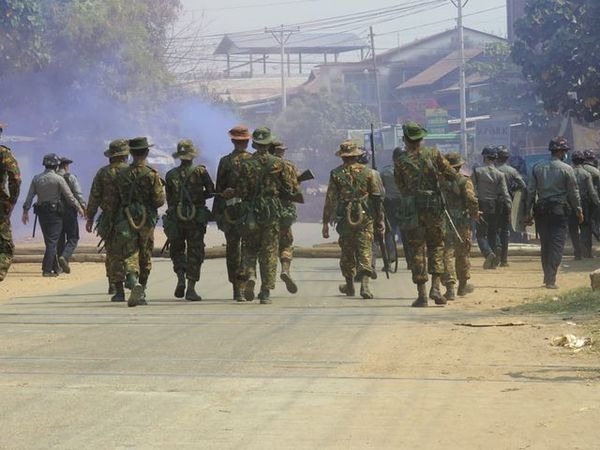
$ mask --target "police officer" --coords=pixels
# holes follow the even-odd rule
[[[20,192],[21,179],[19,167],[16,159],[8,147],[0,145],[0,281],[4,280],[13,259],[14,247],[11,228],[10,218]],[[3,128],[3,124],[0,123],[0,137],[2,134]],[[8,191],[3,188],[7,185]]]
[[[72,193],[64,178],[56,173],[60,160],[56,154],[52,153],[43,157],[44,172],[35,176],[32,181],[23,208],[22,223],[27,224],[29,220],[28,212],[32,205],[33,199],[37,195],[37,203],[34,208],[35,212],[38,216],[46,247],[42,265],[42,273],[44,277],[54,277],[58,275],[57,251],[57,244],[62,228],[62,218],[64,211],[63,199],[83,217],[84,213],[79,203]]]
[[[585,161],[582,166],[592,177],[592,183],[598,194],[600,197],[600,171],[598,168],[598,161],[597,156],[593,150],[585,150],[583,154]],[[589,222],[592,233],[599,241],[600,235],[600,208],[593,208],[589,213],[589,217],[586,217],[586,222]]]
[[[512,199],[517,191],[526,192],[526,184],[519,172],[513,167],[508,164],[510,154],[508,150],[505,146],[501,145],[496,148],[497,161],[496,159],[496,168],[503,173],[506,179],[507,188]],[[510,221],[511,213],[510,209],[500,210],[498,225],[498,231],[500,246],[500,266],[504,267],[508,266],[508,247],[511,230],[510,227]]]
[[[541,244],[541,257],[544,274],[544,286],[549,289],[557,289],[556,282],[557,272],[561,262],[567,232],[570,209],[574,211],[579,223],[583,222],[584,218],[577,183],[573,169],[563,161],[570,148],[568,142],[564,137],[559,136],[552,139],[549,144],[551,158],[535,165],[528,183],[527,210],[528,215],[526,223],[532,224],[534,217]]]
[[[494,165],[497,157],[495,148],[491,146],[485,146],[482,151],[484,165],[474,169],[472,179],[479,202],[479,207],[482,213],[476,229],[477,233],[477,240],[480,250],[485,258],[483,269],[495,269],[499,263],[497,244],[497,233],[500,216],[511,210],[511,199],[507,188],[506,177]]]
[[[63,228],[58,243],[57,252],[59,256],[58,262],[62,270],[66,273],[70,273],[70,268],[69,261],[78,244],[79,238],[79,226],[76,209],[65,204],[63,216]],[[81,208],[85,211],[86,205],[80,185],[76,176],[69,171],[69,166],[74,162],[66,157],[61,157],[59,166],[57,172],[59,175],[63,176],[72,193],[77,200]]]
[[[579,224],[577,216],[575,211],[571,211],[569,218],[569,230],[574,250],[574,256],[576,260],[593,257],[592,250],[592,227],[591,220],[593,211],[600,206],[600,200],[597,192],[593,184],[592,177],[590,173],[583,166],[585,159],[583,152],[574,151],[571,158],[573,166],[573,170],[577,181],[584,217],[584,222]]]

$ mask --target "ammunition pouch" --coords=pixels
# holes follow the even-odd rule
[[[435,191],[427,190],[417,190],[415,197],[416,206],[418,210],[427,211],[434,211],[439,212],[442,207],[442,202],[439,193]]]
[[[263,225],[279,222],[282,210],[281,202],[278,197],[259,197],[249,201],[243,201],[241,205],[242,214],[241,212],[240,231],[242,235],[248,235],[256,233]]]

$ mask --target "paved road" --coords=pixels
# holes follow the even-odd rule
[[[536,448],[598,448],[598,431],[580,424],[598,423],[599,385],[582,382],[572,367],[529,362],[525,355],[516,367],[504,349],[487,348],[475,335],[468,345],[449,336],[456,320],[485,320],[493,313],[462,310],[456,307],[416,310],[408,307],[413,297],[413,287],[406,272],[376,283],[377,300],[348,299],[336,293],[340,276],[334,260],[298,260],[295,265],[302,296],[292,297],[278,284],[272,305],[231,303],[222,260],[208,261],[204,268],[201,292],[206,300],[196,304],[170,299],[174,280],[168,261],[156,261],[149,292],[150,306],[133,308],[107,302],[103,281],[58,295],[13,298],[0,306],[0,448],[68,448],[72,449],[141,448],[261,449]],[[571,426],[573,431],[567,442],[560,440]],[[441,363],[452,359],[452,367]]]

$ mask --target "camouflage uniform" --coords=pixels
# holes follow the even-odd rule
[[[204,260],[204,238],[210,213],[205,204],[205,200],[214,196],[214,185],[204,165],[193,166],[191,160],[196,153],[191,142],[186,140],[179,143],[177,152],[174,156],[182,159],[182,165],[169,171],[166,176],[166,196],[168,208],[167,213],[163,218],[164,230],[170,242],[170,257],[173,263],[174,272],[178,274],[179,280],[179,292],[176,288],[176,297],[183,297],[182,289],[185,284],[185,278],[190,281],[195,282],[199,281],[201,266]]]
[[[412,279],[419,289],[419,297],[412,306],[427,306],[427,298],[424,294],[425,284],[428,280],[428,271],[432,276],[432,288],[429,296],[439,304],[446,303],[439,292],[439,285],[444,269],[444,240],[445,228],[444,215],[440,193],[440,183],[443,179],[454,183],[459,176],[437,149],[417,146],[416,142],[426,137],[427,131],[418,124],[410,122],[403,125],[405,140],[414,142],[415,148],[401,153],[395,163],[395,179],[401,194],[399,213],[399,225],[401,230],[406,232],[411,258]]]
[[[165,203],[165,197],[162,181],[157,171],[145,164],[145,159],[131,164],[119,173],[116,181],[119,199],[119,206],[114,228],[115,232],[115,248],[119,249],[120,256],[124,259],[125,271],[127,275],[127,286],[133,290],[127,305],[134,306],[145,297],[144,291],[152,266],[151,259],[154,246],[154,231],[158,218],[157,209]],[[143,138],[136,138],[129,141],[131,151],[148,148],[147,140]]]
[[[236,193],[242,201],[242,208],[246,211],[245,218],[241,225],[243,235],[242,242],[242,258],[239,279],[246,283],[245,298],[250,301],[253,297],[253,290],[256,277],[256,263],[258,258],[261,277],[261,288],[259,296],[262,303],[269,303],[269,291],[274,289],[276,276],[279,238],[279,223],[282,207],[280,198],[287,199],[292,195],[294,181],[287,177],[282,160],[268,153],[268,149],[273,140],[270,130],[266,128],[259,128],[253,132],[253,145],[257,151],[240,166],[240,174],[236,186]]]
[[[21,182],[19,167],[17,161],[12,154],[11,150],[7,147],[0,145],[0,282],[5,278],[13,258],[14,248],[11,229],[10,216],[19,195]],[[8,193],[4,188],[8,184]]]
[[[347,284],[340,286],[340,291],[348,295],[354,295],[353,281],[356,275],[362,280],[361,294],[365,299],[374,297],[368,289],[368,278],[375,278],[375,273],[372,266],[372,249],[374,238],[374,222],[381,219],[383,205],[381,192],[379,183],[372,169],[358,162],[356,158],[362,154],[362,150],[358,149],[351,141],[344,141],[335,155],[345,158],[344,164],[331,171],[322,218],[323,224],[336,223],[336,230],[339,235],[339,244],[341,249],[340,268]]]
[[[470,218],[477,217],[479,208],[473,185],[469,177],[460,175],[454,182],[443,181],[442,186],[445,194],[447,209],[462,240],[462,244],[446,218],[446,233],[444,249],[444,273],[441,280],[447,288],[446,299],[454,298],[454,287],[458,277],[459,285],[459,295],[464,295],[466,291],[466,284],[470,277],[470,258],[472,227]],[[463,162],[458,153],[451,153],[445,156],[453,167],[459,169]]]

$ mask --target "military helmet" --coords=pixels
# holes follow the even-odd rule
[[[58,166],[60,163],[60,159],[58,155],[54,153],[52,153],[44,155],[42,164],[47,167],[49,167]]]
[[[549,150],[550,152],[561,151],[569,151],[570,149],[567,139],[561,136],[558,136],[550,140],[549,146]]]
[[[501,145],[496,147],[496,152],[497,158],[505,160],[509,158],[510,154],[510,153],[507,147],[503,145]]]
[[[193,160],[197,153],[197,151],[191,139],[185,139],[179,141],[177,145],[177,149],[175,153],[172,154],[172,157],[176,159],[187,160]]]
[[[497,158],[497,154],[496,147],[490,145],[486,145],[482,150],[481,154],[485,157],[492,159],[496,159]]]
[[[597,156],[595,152],[591,150],[584,150],[582,154],[584,159],[587,161],[595,161],[597,158]]]
[[[130,148],[129,149],[129,144],[127,139],[117,139],[110,142],[108,149],[104,151],[104,155],[109,158],[121,156],[128,156]]]
[[[451,166],[455,168],[463,166],[465,162],[459,152],[451,152],[447,154],[446,153],[445,157],[448,162]]]
[[[585,152],[579,151],[574,151],[571,155],[571,161],[572,159],[573,163],[578,164],[582,163],[586,161]]]

